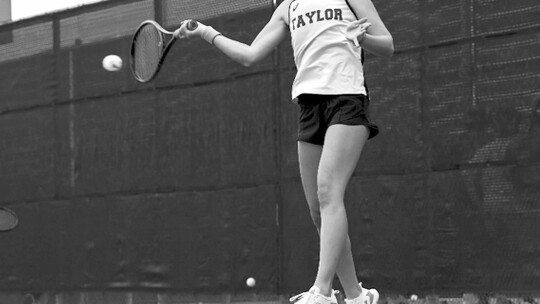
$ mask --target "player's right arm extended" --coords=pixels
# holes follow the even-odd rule
[[[234,40],[223,35],[211,27],[205,25],[200,23],[196,30],[190,32],[183,26],[174,33],[181,38],[185,37],[190,38],[196,36],[200,37],[208,42],[213,44],[222,52],[233,60],[243,65],[248,67],[258,62],[268,56],[288,34],[288,26],[285,19],[288,18],[288,1],[284,1],[276,10],[269,21],[250,45]]]

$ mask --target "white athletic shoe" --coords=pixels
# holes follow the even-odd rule
[[[312,286],[309,291],[300,293],[300,294],[294,296],[289,299],[290,302],[296,304],[337,304],[338,302],[335,293],[337,291],[332,290],[330,298],[321,294],[319,288],[315,286]]]
[[[375,289],[366,289],[362,287],[362,283],[359,283],[360,289],[361,287],[361,292],[360,296],[354,299],[348,300],[350,299],[345,299],[345,303],[348,304],[377,304],[379,299],[379,294],[377,290]]]

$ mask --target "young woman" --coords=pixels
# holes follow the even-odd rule
[[[279,43],[290,34],[297,70],[297,74],[292,87],[292,99],[299,105],[298,146],[300,173],[305,194],[312,217],[320,236],[320,246],[318,272],[311,290],[290,299],[303,304],[327,304],[336,302],[331,285],[336,273],[345,292],[347,304],[376,304],[379,295],[375,289],[365,289],[357,280],[348,232],[348,225],[344,202],[344,193],[367,139],[377,135],[379,129],[368,120],[369,99],[363,73],[363,50],[378,56],[391,57],[394,50],[392,37],[382,21],[371,0],[285,0],[277,8],[269,21],[250,45],[239,42],[226,37],[211,27],[199,23],[198,29],[187,31],[186,22],[174,34],[180,38],[200,37],[216,47],[230,58],[246,66],[250,66],[270,54]]]

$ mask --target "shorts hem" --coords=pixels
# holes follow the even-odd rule
[[[369,98],[365,95],[361,94],[357,95],[319,95],[305,94],[300,96],[298,103],[300,110],[298,118],[298,127],[297,140],[317,145],[323,145],[327,130],[329,126],[338,124],[345,125],[362,125],[366,127],[368,131],[368,139],[374,138],[379,132],[378,126],[369,121]]]
[[[334,125],[339,125],[337,124],[352,126],[360,125],[365,126],[368,130],[369,134],[368,139],[371,139],[375,137],[379,134],[379,130],[378,126],[370,122],[362,122],[360,123],[356,122],[352,122],[342,121],[344,122],[340,122],[330,123],[329,126]]]

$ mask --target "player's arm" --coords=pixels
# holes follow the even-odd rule
[[[281,3],[274,12],[271,18],[254,40],[250,45],[234,40],[223,35],[212,28],[199,23],[199,27],[193,31],[187,31],[184,25],[174,33],[180,38],[187,37],[200,37],[213,44],[226,55],[235,61],[245,66],[250,66],[268,56],[273,50],[288,34],[288,4],[291,0],[288,0]]]
[[[393,38],[381,19],[376,9],[371,0],[349,0],[349,3],[356,15],[359,19],[366,18],[367,22],[371,24],[367,29],[366,34],[359,38],[361,47],[367,51],[375,55],[390,58],[394,52]]]

